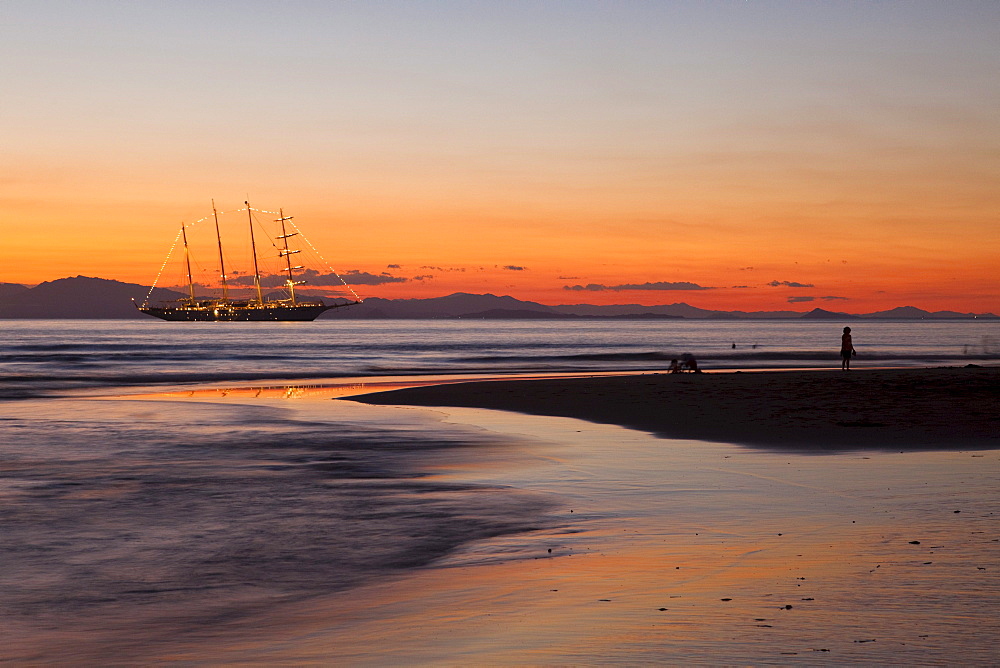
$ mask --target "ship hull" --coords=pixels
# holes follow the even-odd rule
[[[313,321],[322,313],[337,306],[335,305],[312,304],[308,305],[266,305],[259,306],[193,306],[139,307],[140,312],[166,321],[253,321],[257,322],[268,321]]]

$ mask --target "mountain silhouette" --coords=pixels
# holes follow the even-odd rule
[[[319,318],[350,319],[446,319],[450,318],[523,319],[604,318],[640,319],[678,318],[703,319],[821,319],[833,320],[856,319],[997,319],[993,313],[974,314],[951,311],[929,312],[910,305],[863,315],[837,313],[818,308],[804,314],[796,311],[724,311],[703,309],[682,303],[649,306],[637,304],[602,305],[582,304],[550,306],[505,295],[460,293],[440,297],[405,299],[368,298],[361,304],[326,312]],[[34,287],[0,282],[0,319],[33,319],[88,318],[96,319],[147,318],[134,307],[133,300],[141,303],[149,295],[153,302],[183,299],[186,293],[160,287],[151,291],[148,286],[92,277],[77,276],[44,282]],[[282,294],[276,292],[267,294],[268,299],[278,299]],[[300,295],[322,297],[322,293],[305,293]]]
[[[551,307],[558,312],[579,315],[604,317],[630,315],[640,313],[644,313],[691,318],[704,318],[719,312],[699,308],[683,303],[673,303],[675,304],[648,306],[637,304],[611,305],[595,305],[585,304],[563,305]]]
[[[811,311],[806,313],[801,316],[802,319],[834,319],[838,320],[847,319],[858,319],[860,316],[843,313],[828,311],[817,307]]]
[[[148,286],[90,277],[78,276],[73,278],[64,278],[42,283],[31,289],[25,288],[23,292],[16,291],[10,296],[0,298],[0,318],[41,318],[114,319],[143,317],[134,306],[133,299],[140,303],[150,291]],[[186,296],[173,290],[158,288],[152,291],[151,300],[174,300]]]
[[[17,299],[27,294],[30,290],[29,288],[23,285],[10,283],[0,283],[0,304]]]
[[[417,299],[399,299],[369,298],[359,305],[327,312],[321,318],[353,319],[364,318],[400,318],[404,319],[419,318],[452,318],[474,313],[505,310],[512,311],[526,311],[537,314],[541,317],[558,317],[558,313],[551,307],[534,302],[518,300],[509,296],[498,296],[491,294],[480,295],[465,293],[455,293],[444,297]]]

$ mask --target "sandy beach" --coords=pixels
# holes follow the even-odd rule
[[[959,368],[617,376],[452,382],[330,400],[385,385],[357,382],[310,385],[180,388],[158,393],[7,403],[7,429],[21,437],[7,446],[8,566],[0,578],[7,594],[0,634],[11,639],[0,656],[14,665],[731,665],[991,664],[996,633],[997,573],[997,369]]]
[[[366,403],[484,408],[581,419],[636,429],[667,437],[808,450],[891,449],[953,449],[1000,448],[1000,367],[962,368],[821,370],[720,373],[649,374],[613,377],[478,382],[411,388],[352,398]]]
[[[331,665],[499,666],[532,665],[843,665],[991,665],[997,625],[996,451],[975,453],[955,451],[828,453],[819,457],[706,442],[663,439],[619,427],[567,419],[460,408],[438,411],[397,409],[346,402],[284,400],[301,419],[404,421],[406,427],[442,434],[455,429],[485,436],[474,457],[431,454],[424,483],[436,489],[473,484],[487,503],[501,502],[500,489],[548,501],[548,507],[527,530],[470,542],[431,564],[343,591],[288,601],[280,598],[232,616],[216,616],[194,628],[157,617],[125,620],[84,633],[50,632],[36,637],[32,665]]]

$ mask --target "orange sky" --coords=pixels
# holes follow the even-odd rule
[[[209,215],[214,197],[222,210],[239,208],[246,196],[260,209],[286,209],[336,269],[408,280],[354,288],[363,296],[424,297],[464,292],[505,294],[546,303],[688,303],[709,309],[870,311],[910,304],[927,310],[999,311],[1000,167],[999,4],[975,2],[889,2],[865,4],[723,1],[699,3],[526,3],[501,9],[478,3],[277,6],[258,2],[127,6],[12,2],[0,36],[2,61],[18,65],[4,75],[5,168],[0,190],[5,242],[0,247],[0,282],[31,283],[80,274],[150,284],[179,226]]]

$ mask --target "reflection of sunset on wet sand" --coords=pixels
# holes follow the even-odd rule
[[[605,419],[590,401],[604,394],[623,405],[666,406],[653,385],[682,394],[716,385],[733,410],[776,383],[824,392],[839,383],[938,377],[937,386],[993,371],[900,369],[893,373],[870,370],[682,375],[528,376],[461,385],[469,376],[329,379],[321,382],[179,387],[164,391],[7,402],[5,428],[19,434],[5,447],[9,515],[5,530],[13,543],[37,546],[37,555],[0,574],[5,589],[7,657],[39,663],[167,662],[250,663],[441,664],[774,663],[790,656],[834,663],[987,662],[996,630],[996,449],[907,452],[844,449],[817,454],[650,436],[638,431],[568,419],[464,408],[381,406],[333,398],[408,385],[407,394],[365,395],[366,401],[419,394],[526,402],[538,412],[570,406],[583,417]],[[982,385],[963,383],[977,398],[967,410],[984,409],[996,402]],[[32,609],[44,616],[44,625],[24,614]]]
[[[803,458],[698,442],[664,441],[621,429],[550,418],[528,418],[455,409],[447,420],[505,434],[530,448],[504,466],[448,465],[434,478],[441,482],[500,482],[564,500],[550,515],[549,526],[532,532],[475,543],[428,569],[345,593],[263,612],[254,625],[261,630],[252,640],[224,624],[206,641],[172,643],[170,658],[232,662],[403,662],[411,665],[601,663],[773,663],[791,657],[824,663],[948,662],[958,652],[971,664],[990,661],[997,576],[994,494],[997,453],[848,454]],[[152,647],[151,660],[166,658]]]
[[[200,386],[147,393],[131,392],[118,398],[141,399],[185,399],[218,400],[229,398],[234,400],[251,399],[310,399],[314,400],[343,398],[378,392],[383,392],[418,387],[435,386],[474,381],[511,380],[539,380],[543,379],[631,375],[626,373],[583,373],[533,374],[498,373],[494,374],[445,374],[413,376],[390,376],[343,378],[310,383],[271,384],[255,386],[242,385],[225,387],[210,387]]]

